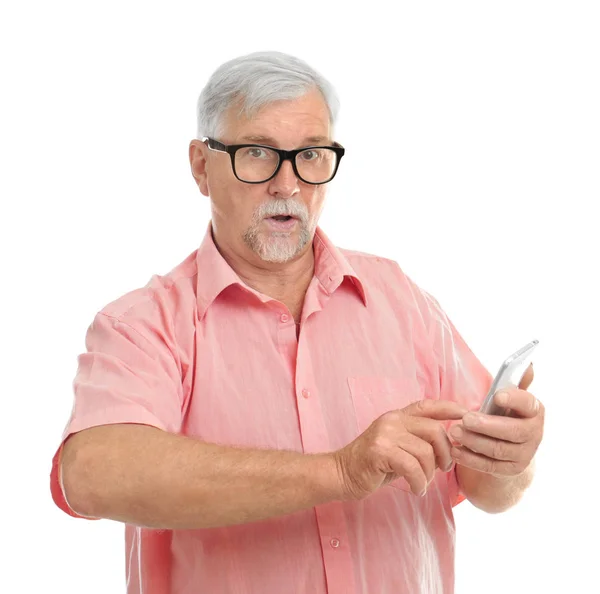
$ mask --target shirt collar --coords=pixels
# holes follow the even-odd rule
[[[245,284],[218,251],[213,238],[211,220],[208,224],[206,234],[196,254],[197,272],[197,285],[198,317],[202,319],[211,303],[227,288],[232,285],[238,285],[243,289],[257,296],[263,302],[271,301],[272,298],[257,291]],[[313,243],[315,262],[314,275],[322,286],[326,293],[330,295],[340,286],[347,276],[366,308],[367,300],[365,286],[341,251],[333,244],[319,226],[316,227]]]

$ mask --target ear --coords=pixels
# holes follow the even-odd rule
[[[208,148],[202,141],[195,139],[190,142],[189,151],[189,158],[192,174],[202,194],[209,197],[207,173]]]

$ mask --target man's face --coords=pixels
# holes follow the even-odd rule
[[[258,264],[262,262],[284,263],[291,261],[310,248],[323,206],[327,184],[317,185],[308,184],[296,178],[290,161],[285,161],[274,179],[258,184],[249,184],[239,181],[234,175],[229,154],[210,150],[203,142],[191,141],[190,158],[194,175],[202,193],[210,196],[213,226],[217,241],[245,259]],[[229,109],[225,117],[224,133],[217,140],[227,145],[253,143],[289,150],[306,146],[331,144],[329,114],[325,101],[318,91],[312,91],[297,99],[272,103],[264,107],[250,119],[237,117],[237,105]],[[297,218],[290,230],[278,228],[269,217],[274,214],[290,214]]]

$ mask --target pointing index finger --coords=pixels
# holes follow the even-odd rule
[[[403,409],[403,413],[418,417],[425,417],[436,420],[460,420],[469,411],[465,407],[453,401],[441,400],[424,399],[413,403]]]

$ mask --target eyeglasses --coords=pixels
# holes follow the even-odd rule
[[[287,159],[291,161],[294,172],[299,179],[306,183],[316,185],[327,183],[334,178],[345,150],[342,146],[335,142],[330,146],[313,146],[287,151],[268,146],[253,144],[227,145],[208,137],[203,137],[202,141],[212,150],[229,153],[234,174],[239,181],[252,184],[264,183],[277,175],[283,162]]]

